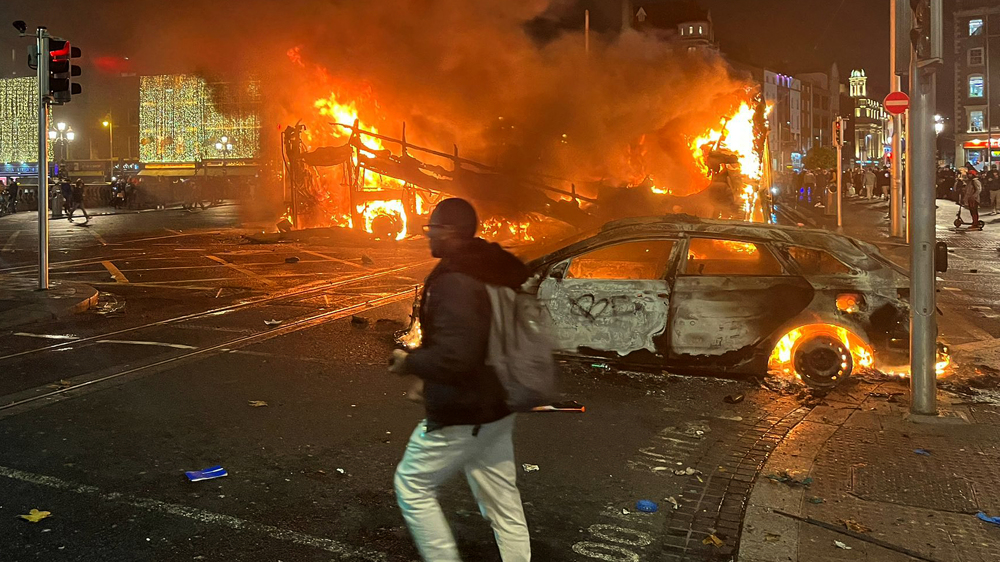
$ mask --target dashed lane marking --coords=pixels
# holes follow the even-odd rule
[[[8,467],[0,466],[0,476],[13,480],[96,498],[105,501],[171,516],[181,517],[203,523],[225,527],[235,530],[261,534],[271,538],[325,551],[336,556],[340,559],[358,559],[379,562],[388,561],[387,553],[351,546],[336,540],[309,535],[304,533],[253,522],[231,516],[191,507],[148,498],[137,497],[115,492],[104,492],[98,487],[66,481],[58,478],[36,474]]]
[[[118,267],[113,264],[113,262],[108,260],[109,261],[101,261],[102,265],[106,268],[116,282],[126,284],[130,282],[128,280]]]
[[[231,263],[223,259],[213,255],[207,255],[204,257],[237,271],[269,286],[275,286],[274,282],[254,272],[240,266]]]
[[[19,235],[21,231],[15,231],[8,239],[2,250],[3,253],[9,253],[14,251],[13,247],[14,243]]]
[[[37,334],[21,332],[11,334],[15,336],[37,338],[43,339],[64,340],[76,340],[80,338],[77,336],[69,335],[47,334]]]

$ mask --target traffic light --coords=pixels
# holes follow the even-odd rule
[[[931,61],[942,58],[942,0],[910,0],[910,6],[912,14],[910,40],[917,61]]]
[[[52,38],[49,41],[49,75],[48,84],[49,92],[52,97],[53,103],[60,104],[70,102],[73,95],[80,94],[82,90],[81,86],[73,81],[73,78],[81,75],[81,67],[72,64],[72,59],[81,57],[81,50],[76,47],[72,47],[69,41]]]
[[[844,118],[838,116],[833,123],[833,145],[841,147],[845,145],[845,122]]]

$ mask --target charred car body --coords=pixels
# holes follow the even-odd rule
[[[549,313],[559,353],[601,359],[621,365],[686,372],[763,374],[774,370],[797,376],[813,387],[833,387],[857,368],[901,361],[907,354],[909,317],[907,275],[870,244],[826,231],[671,215],[663,217],[622,219],[559,244],[557,249],[528,261],[533,275],[528,285]]]

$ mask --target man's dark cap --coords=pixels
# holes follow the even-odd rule
[[[431,215],[429,226],[446,226],[453,227],[458,235],[470,238],[474,237],[478,226],[478,220],[475,209],[468,201],[460,198],[450,198],[442,201],[437,205]]]

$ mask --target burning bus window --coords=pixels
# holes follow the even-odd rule
[[[851,269],[825,251],[809,248],[795,246],[791,246],[787,250],[789,256],[797,263],[802,274],[809,275],[838,274],[847,274],[851,273]]]
[[[661,280],[665,277],[674,241],[668,240],[649,240],[618,244],[601,248],[573,258],[566,276],[573,279],[638,280]]]
[[[685,270],[685,275],[738,275],[779,276],[783,274],[781,266],[767,248],[753,243],[736,241],[699,238],[693,238],[689,246],[687,264]]]

